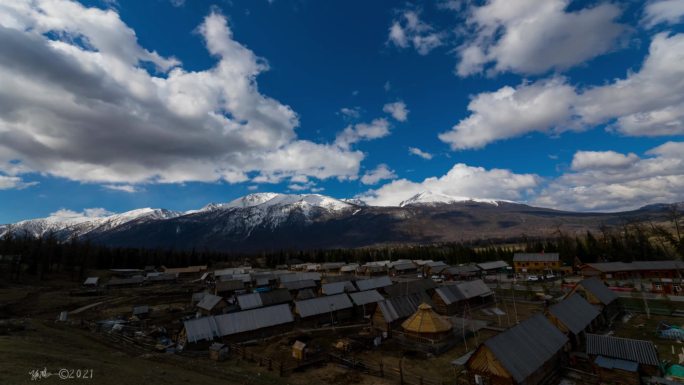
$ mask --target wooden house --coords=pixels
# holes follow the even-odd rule
[[[580,294],[591,304],[596,306],[601,312],[600,320],[601,325],[607,325],[619,315],[621,311],[618,296],[611,290],[598,278],[594,277],[583,280],[576,284],[574,288],[564,296],[567,298],[576,293]]]
[[[588,278],[593,277],[597,277],[603,280],[610,279],[620,280],[635,279],[682,278],[684,270],[684,262],[677,260],[667,260],[663,261],[643,261],[621,262],[588,263],[580,266],[580,271],[583,277]]]
[[[514,256],[513,261],[515,273],[538,274],[544,274],[549,271],[558,272],[561,270],[562,265],[558,253],[515,253]]]
[[[377,290],[374,289],[365,291],[348,293],[350,298],[352,302],[355,306],[356,314],[364,318],[370,318],[375,311],[378,302],[383,301],[384,298]]]
[[[221,314],[228,305],[224,298],[222,297],[210,294],[205,294],[197,305],[198,310],[202,315],[206,315]]]
[[[454,315],[463,311],[466,307],[473,308],[493,302],[493,293],[489,287],[481,280],[472,280],[443,286],[436,288],[432,299],[435,305],[435,310],[439,313],[445,315]]]
[[[347,294],[337,294],[339,295],[325,296],[299,301],[295,301],[295,312],[298,317],[300,322],[317,326],[327,324],[334,324],[348,320],[352,318],[353,310],[353,305]]]
[[[423,264],[422,269],[423,275],[427,277],[435,276],[439,276],[443,270],[449,267],[445,262],[441,261],[431,261]]]
[[[560,302],[549,307],[546,313],[547,318],[560,330],[568,336],[573,346],[576,347],[583,346],[585,341],[585,336],[587,332],[593,332],[597,326],[600,313],[597,308],[586,301],[583,297],[578,294],[573,294]]]
[[[479,346],[465,364],[471,384],[509,385],[520,384],[531,385],[551,383],[557,375],[562,363],[564,350],[568,341],[567,337],[552,324],[542,314],[536,314],[517,325],[487,340]]]
[[[224,281],[216,281],[214,284],[214,294],[219,296],[228,297],[233,295],[237,292],[244,291],[246,286],[242,280],[226,280]]]
[[[99,284],[99,277],[89,277],[84,281],[83,286],[83,287],[90,288],[97,288]]]
[[[260,338],[264,338],[279,334],[291,329],[294,318],[288,304],[282,304],[273,306],[259,308],[213,316],[202,317],[183,321],[183,328],[178,338],[179,345],[196,344],[217,339],[224,341],[236,342]]]
[[[361,279],[354,282],[359,290],[360,291],[364,291],[368,290],[377,289],[383,291],[383,289],[387,287],[392,286],[392,282],[390,278],[386,276],[382,276],[366,279]]]
[[[509,264],[504,261],[500,260],[498,261],[493,261],[480,263],[476,265],[481,271],[483,275],[492,275],[507,274],[512,270]]]
[[[394,276],[409,275],[413,274],[414,276],[418,270],[418,266],[411,261],[406,261],[396,261],[390,264],[389,271],[389,275]]]
[[[431,297],[437,285],[432,279],[418,278],[409,279],[403,278],[397,278],[392,286],[385,287],[383,290],[389,297],[399,297],[418,293],[424,295],[426,294]]]
[[[470,280],[478,278],[480,275],[480,269],[475,265],[462,265],[458,266],[451,266],[444,269],[441,273],[445,280],[450,281],[455,281]]]
[[[651,341],[629,339],[603,335],[587,334],[586,353],[592,363],[593,368],[601,382],[613,384],[640,384],[642,377],[658,376],[662,375],[657,349]]]

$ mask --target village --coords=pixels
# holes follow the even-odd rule
[[[364,264],[294,262],[270,269],[239,266],[216,268],[193,266],[174,268],[147,266],[142,269],[112,269],[86,279],[80,287],[71,288],[69,295],[87,305],[63,309],[54,314],[57,323],[85,330],[131,354],[148,354],[214,362],[218,366],[238,361],[287,382],[294,375],[330,365],[383,383],[424,384],[670,384],[684,380],[684,329],[679,328],[684,311],[681,283],[682,261],[648,261],[593,263],[564,266],[556,253],[517,253],[510,264],[504,261],[450,266],[441,261],[421,260],[376,261]]]

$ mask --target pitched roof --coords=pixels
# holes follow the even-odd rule
[[[198,265],[196,266],[192,266],[176,268],[171,268],[163,267],[165,273],[170,274],[196,273],[198,273],[207,269],[207,265]]]
[[[224,281],[217,281],[215,284],[215,288],[217,292],[233,291],[237,290],[244,289],[244,284],[242,280],[228,280]]]
[[[446,332],[452,329],[452,324],[447,320],[443,318],[433,311],[430,305],[422,303],[414,314],[402,323],[402,328],[407,331],[417,333],[435,333]]]
[[[597,298],[602,304],[607,305],[618,299],[618,296],[611,290],[599,279],[595,277],[591,277],[583,280],[578,283]]]
[[[568,328],[573,334],[578,334],[588,326],[600,313],[595,307],[590,304],[582,297],[578,294],[574,294],[555,305],[553,305],[549,308],[549,312]]]
[[[627,263],[623,262],[588,263],[587,266],[605,273],[628,271],[655,270],[673,270],[684,269],[684,262],[676,260],[664,260],[662,261],[635,261]]]
[[[477,264],[477,265],[480,269],[485,270],[500,269],[509,267],[509,264],[504,261],[499,260],[501,261],[497,261],[485,262]]]
[[[200,309],[206,310],[209,311],[213,309],[223,298],[222,297],[207,293],[197,305]]]
[[[417,269],[417,266],[413,263],[409,261],[405,262],[393,263],[390,268],[400,271],[413,270]]]
[[[350,308],[353,306],[349,298],[346,294],[337,294],[339,295],[326,296],[305,300],[295,302],[296,311],[302,318],[312,316],[329,313],[330,312]]]
[[[107,286],[129,285],[133,285],[142,284],[144,281],[144,277],[140,276],[132,276],[134,277],[126,278],[120,278],[114,277],[109,280],[107,284]]]
[[[316,297],[316,293],[310,288],[304,288],[306,289],[301,289],[297,292],[296,299],[297,300],[304,300],[314,298]]]
[[[276,289],[271,291],[263,292],[259,293],[263,306],[269,306],[277,304],[292,302],[292,298],[290,292],[286,289]]]
[[[421,303],[433,304],[427,295],[423,293],[415,293],[410,295],[394,297],[378,302],[378,307],[380,310],[382,315],[386,322],[393,322],[409,316],[415,312]]]
[[[381,276],[377,277],[363,280],[358,280],[355,282],[360,291],[362,291],[381,288],[393,285],[391,279],[387,276]]]
[[[360,306],[370,303],[376,303],[385,299],[377,290],[373,289],[373,290],[364,291],[351,293],[349,295],[353,303]]]
[[[448,305],[461,301],[477,297],[484,297],[492,295],[491,289],[481,280],[473,280],[457,283],[459,284],[447,285],[440,287],[435,290],[436,294]]]
[[[484,344],[495,356],[504,367],[518,383],[522,383],[529,376],[536,371],[562,348],[569,339],[562,333],[541,314],[536,314],[517,325],[487,340]]]
[[[515,262],[554,262],[559,261],[559,253],[515,253],[513,260]]]
[[[630,339],[593,334],[586,334],[586,353],[590,355],[599,355],[607,357],[636,362],[642,364],[658,366],[659,362],[656,346],[651,341]]]
[[[240,309],[244,310],[256,308],[263,306],[259,293],[251,293],[238,296],[237,295],[237,299]]]
[[[195,342],[202,340],[210,340],[216,337],[220,337],[250,331],[261,329],[267,327],[293,322],[294,318],[287,303],[279,305],[248,310],[216,316],[205,317],[184,321],[188,341]]]
[[[298,290],[300,289],[316,287],[316,284],[314,280],[300,280],[298,281],[290,281],[282,282],[282,284],[281,285],[289,290]]]
[[[353,285],[351,281],[341,281],[328,283],[322,285],[322,294],[326,295],[330,295],[339,294],[345,292],[352,292],[357,290],[355,286]]]
[[[466,274],[471,273],[469,274],[473,274],[478,272],[481,270],[475,265],[462,265],[460,266],[452,266],[448,267],[443,270],[442,269],[442,273],[446,272],[453,275]]]
[[[419,293],[426,293],[429,289],[433,289],[438,286],[433,280],[420,278],[421,279],[417,279],[408,281],[402,281],[396,282],[391,286],[384,288],[385,292],[391,297],[395,297],[402,296],[410,294]]]
[[[132,312],[133,315],[137,315],[149,313],[150,309],[151,308],[147,305],[140,305],[142,306],[137,306],[133,307]]]
[[[278,277],[281,283],[296,281],[308,280],[319,281],[321,280],[321,274],[317,272],[295,272],[293,273],[283,274]]]
[[[83,285],[98,285],[99,279],[99,277],[89,277],[84,281]]]
[[[626,371],[634,372],[638,372],[638,363],[633,361],[628,361],[619,359],[615,359],[602,356],[598,355],[594,361],[597,366],[608,369],[618,369]]]

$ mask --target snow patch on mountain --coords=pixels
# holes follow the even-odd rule
[[[489,204],[498,206],[500,202],[505,202],[500,200],[475,198],[455,196],[429,191],[425,191],[415,195],[408,199],[400,202],[399,207],[403,207],[413,205],[433,205],[450,204],[464,202],[472,202]]]

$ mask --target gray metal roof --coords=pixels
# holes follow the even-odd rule
[[[354,286],[351,281],[341,281],[328,283],[322,285],[322,294],[326,295],[330,295],[339,294],[345,292],[352,292],[358,290]]]
[[[192,294],[192,302],[198,302],[202,300],[206,294],[210,294],[207,292],[197,292]]]
[[[279,279],[281,283],[296,281],[308,280],[321,281],[321,274],[317,272],[294,272],[296,273],[285,274],[279,275]]]
[[[133,307],[132,312],[133,315],[136,315],[149,313],[150,309],[151,308],[147,305],[143,305],[141,306],[137,306]]]
[[[559,261],[559,253],[515,253],[513,260],[515,262],[554,262]]]
[[[485,262],[477,264],[477,265],[480,269],[485,270],[500,269],[509,267],[508,263],[504,261],[493,261],[489,262]]]
[[[638,363],[633,361],[628,361],[624,360],[605,357],[598,355],[594,361],[597,366],[608,369],[618,369],[626,371],[634,372],[638,372]]]
[[[277,304],[292,302],[292,298],[290,292],[286,289],[278,289],[265,292],[260,292],[259,295],[261,299],[263,306],[269,306]]]
[[[478,297],[485,297],[493,294],[490,288],[481,280],[474,280],[470,281],[466,281],[451,285],[447,285],[437,288],[435,291],[447,305],[459,302],[460,301]]]
[[[363,280],[359,280],[355,282],[360,291],[363,291],[391,286],[393,281],[387,276],[382,276]]]
[[[373,289],[373,290],[364,291],[351,293],[349,295],[353,303],[360,306],[370,303],[376,303],[384,300],[384,298],[377,290]]]
[[[144,281],[144,277],[140,276],[133,276],[135,277],[125,278],[120,278],[114,277],[109,280],[107,284],[108,286],[129,285],[135,285],[142,284]]]
[[[392,264],[391,268],[398,271],[415,270],[417,269],[417,266],[413,263],[409,261],[410,262],[404,262],[396,263]]]
[[[577,293],[573,295],[554,305],[549,308],[549,312],[561,322],[574,334],[578,334],[586,328],[595,318],[599,316],[600,312]]]
[[[586,353],[590,355],[599,355],[607,357],[636,362],[641,364],[659,366],[659,361],[656,347],[651,341],[630,339],[593,334],[586,334]]]
[[[541,314],[536,314],[517,325],[485,341],[484,344],[495,356],[503,366],[511,375],[517,383],[521,383],[563,348],[568,338],[562,333]]]
[[[306,288],[298,291],[296,298],[296,300],[304,300],[314,298],[316,297],[316,293],[310,288]]]
[[[425,293],[429,290],[437,287],[437,284],[431,279],[418,278],[413,280],[407,281],[402,281],[396,282],[391,286],[384,288],[385,292],[391,297],[396,297],[403,296],[416,293]]]
[[[244,284],[242,280],[227,280],[225,281],[218,281],[215,283],[215,287],[217,291],[218,292],[233,291],[237,290],[244,289]]]
[[[235,334],[293,322],[294,318],[287,303],[279,305],[248,310],[216,316],[205,317],[184,321],[184,324],[189,342],[195,342],[203,340],[210,340],[216,337],[226,336]]]
[[[475,265],[462,265],[460,266],[452,266],[446,267],[443,271],[442,269],[442,273],[446,272],[454,275],[464,273],[476,273],[480,271],[480,268]]]
[[[315,281],[311,280],[301,280],[299,281],[290,281],[282,282],[282,286],[288,289],[289,290],[297,290],[305,288],[309,288],[316,287],[316,285]]]
[[[88,277],[83,284],[84,285],[98,285],[99,279],[99,277]]]
[[[406,318],[415,313],[421,303],[426,303],[432,306],[433,304],[429,297],[423,293],[415,293],[405,296],[394,297],[378,302],[378,306],[386,322],[393,322],[401,319]]]
[[[197,305],[200,309],[206,310],[209,311],[213,309],[223,298],[222,297],[207,293]]]
[[[580,285],[596,297],[602,304],[607,305],[618,299],[618,296],[611,290],[599,279],[595,277],[584,279],[577,284]]]
[[[350,308],[353,306],[349,298],[346,294],[339,294],[337,295],[320,297],[301,301],[295,301],[296,312],[303,318],[327,313],[334,311]]]
[[[627,263],[623,262],[590,263],[586,264],[588,266],[605,273],[648,270],[673,270],[684,269],[684,262],[675,260],[665,260],[663,261],[635,261]]]
[[[237,295],[237,299],[240,309],[244,310],[256,308],[263,306],[259,293],[251,293],[238,296]]]
[[[347,263],[341,262],[329,262],[327,263],[322,263],[320,266],[322,271],[323,270],[338,270]]]

